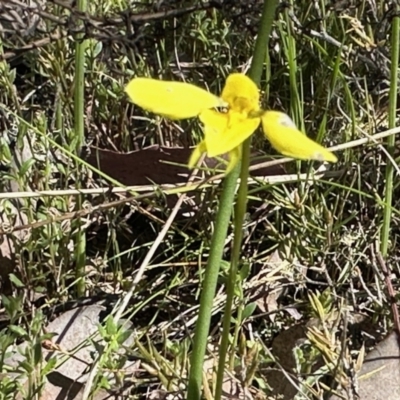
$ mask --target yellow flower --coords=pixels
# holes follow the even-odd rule
[[[329,151],[310,139],[299,131],[289,117],[284,113],[273,111],[262,111],[259,106],[259,91],[254,82],[244,74],[234,73],[228,76],[220,98],[198,87],[187,83],[162,81],[146,78],[135,78],[126,86],[126,92],[134,103],[145,109],[172,119],[184,119],[198,116],[204,127],[204,138],[194,150],[188,163],[190,168],[194,166],[202,154],[206,152],[209,157],[215,157],[226,153],[230,154],[226,174],[230,171],[241,158],[241,145],[257,128],[261,122],[266,136],[276,150],[285,155],[295,158],[336,162],[337,158]],[[216,107],[224,107],[225,111],[215,111]]]

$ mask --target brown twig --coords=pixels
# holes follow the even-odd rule
[[[102,32],[101,38],[108,37],[108,39],[121,41],[124,37],[118,36],[114,36],[113,32],[109,32],[106,28],[116,28],[117,31],[123,25],[131,23],[144,23],[171,18],[180,17],[194,12],[217,8],[220,6],[216,1],[211,1],[199,4],[176,9],[172,9],[152,12],[140,13],[134,13],[129,8],[111,17],[100,17],[87,13],[83,13],[79,11],[70,3],[58,0],[51,0],[52,3],[69,11],[70,16],[66,17],[65,15],[60,17],[45,11],[36,5],[32,6],[17,0],[3,0],[3,3],[11,7],[15,7],[20,13],[24,11],[40,17],[44,20],[50,21],[58,27],[62,27],[66,30],[61,36],[68,36],[78,34],[85,34],[85,38],[97,38],[97,32]],[[32,49],[37,46],[28,47],[28,45],[14,50],[17,52]],[[83,21],[83,27],[78,27],[77,20]],[[40,32],[45,33],[49,34],[49,32]]]
[[[37,49],[46,45],[52,42],[61,38],[61,34],[59,33],[54,33],[56,34],[52,34],[47,37],[38,40],[20,47],[19,48],[12,51],[7,52],[2,55],[0,55],[0,61],[6,60],[17,56],[21,53],[23,52],[32,50]]]
[[[382,254],[378,250],[377,255],[377,260],[382,271],[384,275],[385,282],[388,292],[389,298],[391,303],[392,315],[393,313],[394,326],[399,336],[400,334],[400,321],[396,298],[396,293],[392,285],[390,273]]]

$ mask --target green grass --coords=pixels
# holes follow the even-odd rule
[[[301,323],[308,334],[294,347],[290,373],[303,393],[310,399],[327,392],[332,383],[346,376],[344,357],[354,367],[364,338],[368,349],[393,326],[388,293],[375,265],[376,252],[383,249],[394,276],[399,277],[398,253],[399,181],[396,170],[393,175],[393,204],[385,206],[388,186],[385,165],[390,162],[378,144],[372,143],[338,152],[339,163],[328,168],[338,174],[330,178],[272,183],[259,179],[249,187],[249,206],[245,221],[239,284],[233,315],[239,342],[234,354],[235,373],[253,394],[273,398],[267,371],[287,367],[272,343],[279,335]],[[21,192],[107,186],[111,180],[94,178],[77,149],[80,142],[74,132],[75,41],[69,36],[24,53],[22,58],[0,61],[0,127],[4,133],[0,139],[0,191],[11,194],[0,199],[3,237],[12,243],[16,259],[11,269],[0,273],[2,299],[0,303],[1,314],[9,317],[0,334],[0,374],[6,373],[7,362],[1,357],[17,342],[28,341],[38,353],[26,353],[18,372],[22,377],[34,369],[37,373],[24,398],[33,400],[35,391],[45,380],[46,364],[38,361],[43,327],[47,325],[46,305],[31,306],[33,299],[41,294],[50,306],[76,298],[77,234],[84,226],[86,239],[86,263],[78,269],[86,275],[80,291],[87,296],[106,292],[124,296],[172,211],[167,204],[168,192],[158,188],[146,191],[136,203],[107,207],[107,203],[119,199],[116,194],[80,195],[81,204],[76,196],[60,194],[15,200],[8,185],[14,180]],[[85,139],[88,144],[127,153],[150,145],[177,146],[195,145],[202,134],[197,122],[174,123],[147,113],[129,103],[122,89],[131,77],[143,75],[192,82],[219,94],[230,71],[248,71],[261,9],[260,1],[250,5],[238,5],[192,12],[180,16],[127,24],[123,22],[109,23],[106,30],[89,30],[84,87]],[[327,145],[336,145],[384,131],[394,125],[396,85],[390,74],[391,26],[386,3],[377,1],[374,11],[367,0],[350,9],[328,8],[323,0],[316,3],[299,1],[289,8],[279,8],[269,47],[270,70],[265,70],[261,84],[265,107],[285,111],[311,136]],[[205,263],[208,257],[220,190],[219,184],[211,183],[192,196],[200,204],[193,218],[176,217],[146,267],[124,314],[133,320],[136,339],[128,351],[142,365],[132,385],[131,398],[141,398],[147,390],[179,391],[185,389],[191,345]],[[155,1],[97,1],[95,6],[89,1],[89,13],[109,20],[128,8],[132,14],[156,12]],[[208,355],[217,351],[227,276],[225,270],[220,274]],[[99,357],[98,375],[93,377],[93,388],[103,386],[105,371],[118,365],[118,355],[106,352]],[[287,173],[312,175],[319,163],[286,163]],[[259,132],[253,139],[253,148],[263,152],[262,163],[276,155]],[[12,399],[17,381],[0,379],[0,399]],[[20,166],[12,163],[16,149],[21,149],[24,137],[32,151]],[[47,2],[44,9],[58,19],[71,11]],[[111,343],[119,342],[113,325],[108,325],[99,333]],[[374,328],[366,329],[372,340],[362,330],[354,334],[356,316]],[[7,54],[13,45],[13,37],[4,36],[0,51]],[[43,16],[40,29],[53,32],[56,23]],[[98,210],[74,218],[73,211],[101,206]],[[9,225],[32,225],[25,231],[9,233]],[[229,237],[224,250],[224,260],[229,260],[232,241]],[[175,10],[200,1],[173,2]],[[26,39],[29,43],[42,37],[39,30]],[[252,307],[259,295],[268,305]],[[284,309],[296,307],[300,320]],[[18,220],[11,203],[23,214],[23,221]],[[208,398],[212,398],[214,381],[210,378]],[[170,2],[164,2],[160,10],[171,10]],[[381,241],[382,226],[385,230],[383,248]],[[276,249],[280,257],[270,260]]]

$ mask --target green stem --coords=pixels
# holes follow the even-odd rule
[[[279,2],[279,0],[264,0],[264,4],[261,18],[260,23],[260,27],[256,42],[251,65],[248,75],[258,86],[260,83],[261,77],[264,66],[264,62],[269,44],[269,36],[272,29],[272,26],[275,16],[276,9]],[[246,143],[250,144],[250,141],[246,142]]]
[[[83,35],[79,34],[76,39],[75,56],[75,61],[76,69],[75,74],[74,97],[74,134],[76,137],[76,152],[79,156],[84,140],[84,86],[85,64],[85,52],[87,42],[83,40]],[[84,296],[85,286],[85,279],[84,281],[86,258],[86,238],[85,233],[80,224],[75,239],[75,256],[76,264],[75,269],[77,281],[77,296]],[[82,12],[87,12],[87,0],[78,0],[77,5],[78,10]],[[77,198],[77,208],[80,209],[82,205],[82,201],[80,197]],[[77,189],[80,185],[78,179],[77,181]],[[83,26],[83,24],[78,25]]]
[[[196,324],[193,348],[193,352],[191,356],[191,366],[189,378],[187,399],[192,400],[199,400],[201,396],[203,365],[210,325],[210,321],[219,271],[232,210],[240,165],[238,164],[224,180],[223,187],[214,232],[211,243],[209,258],[207,263],[200,302],[200,306],[198,318]]]
[[[76,150],[78,154],[84,141],[84,86],[85,64],[85,51],[87,42],[83,40],[83,35],[79,34],[76,38],[75,51],[75,66],[76,64],[74,87],[74,133],[77,139]],[[78,11],[85,12],[87,11],[87,4],[86,0],[78,0],[77,5]],[[82,22],[79,26],[83,26]]]
[[[396,124],[396,112],[397,106],[398,84],[399,51],[400,41],[400,17],[397,16],[393,18],[392,25],[392,31],[391,46],[392,50],[391,55],[391,74],[390,83],[389,106],[389,129],[394,128]],[[392,162],[388,160],[385,173],[385,203],[382,229],[381,236],[381,252],[383,256],[386,256],[388,251],[390,227],[391,223],[392,206],[393,184],[394,168]],[[390,155],[393,157],[395,145],[395,137],[394,135],[387,138],[387,149]],[[398,13],[400,7],[398,4],[393,11]]]
[[[215,399],[218,400],[222,397],[222,387],[224,375],[227,351],[229,344],[229,334],[231,322],[232,307],[233,303],[238,267],[241,251],[243,232],[243,226],[247,205],[248,178],[249,174],[251,137],[243,143],[242,152],[242,159],[240,179],[240,184],[237,201],[235,209],[235,218],[234,239],[230,270],[227,285],[227,298],[224,312],[223,329],[219,354],[219,361],[216,386]],[[278,4],[278,0],[264,0],[264,4],[261,18],[259,31],[255,45],[251,67],[249,72],[249,76],[259,87],[269,42],[269,38],[275,16],[276,8]],[[239,331],[236,330],[232,346],[235,347]],[[230,364],[234,363],[232,359]]]

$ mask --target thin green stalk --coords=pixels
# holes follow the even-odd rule
[[[235,210],[235,218],[234,239],[230,270],[227,285],[227,298],[224,312],[223,329],[219,354],[219,361],[216,386],[215,399],[218,400],[222,397],[222,387],[225,368],[226,356],[229,344],[229,334],[231,322],[231,317],[238,267],[241,251],[243,232],[243,226],[247,205],[248,178],[249,172],[251,137],[243,143],[242,150],[242,159],[240,179],[240,185]],[[263,69],[269,42],[269,38],[275,16],[276,8],[278,4],[278,0],[264,0],[264,4],[261,18],[259,31],[255,45],[251,67],[248,76],[259,86]],[[231,346],[235,347],[238,335],[238,330],[236,330],[234,340]]]
[[[76,69],[75,74],[74,97],[74,133],[76,137],[76,153],[79,155],[81,148],[84,142],[84,86],[85,64],[85,53],[87,41],[81,39],[83,38],[83,34],[78,34],[75,49],[75,61]],[[86,254],[86,238],[85,233],[80,224],[75,239],[75,256],[76,264],[75,269],[77,281],[77,296],[84,296],[85,285],[84,274],[85,274]],[[87,0],[78,0],[77,5],[78,11],[85,12],[87,11]],[[77,202],[77,208],[80,209],[82,205],[81,197],[78,197]],[[77,179],[77,188],[79,188],[79,182]]]
[[[301,80],[301,69],[298,68],[297,61],[297,54],[296,41],[293,35],[288,9],[285,12],[286,27],[287,31],[286,35],[282,35],[282,41],[285,51],[289,69],[290,94],[291,116],[296,125],[300,127],[301,130],[304,130],[303,105],[302,98],[299,93],[299,89],[298,74]]]
[[[239,163],[224,180],[215,227],[211,243],[211,248],[209,258],[207,263],[200,302],[200,306],[198,318],[196,324],[189,378],[187,399],[191,400],[199,400],[201,396],[203,365],[209,331],[212,309],[217,283],[218,275],[222,258],[225,241],[231,216],[237,182],[239,176],[240,166]]]
[[[389,105],[389,129],[394,128],[396,123],[397,96],[398,94],[398,77],[399,57],[400,35],[400,16],[395,16],[392,21],[391,54],[391,75],[390,82]],[[385,202],[383,224],[381,234],[381,252],[384,257],[387,255],[392,211],[393,180],[394,172],[394,168],[391,162],[388,160],[386,167]],[[394,135],[387,138],[387,149],[390,155],[393,155],[395,146],[395,137]],[[400,5],[395,5],[395,10],[393,10],[397,15],[400,8]]]

